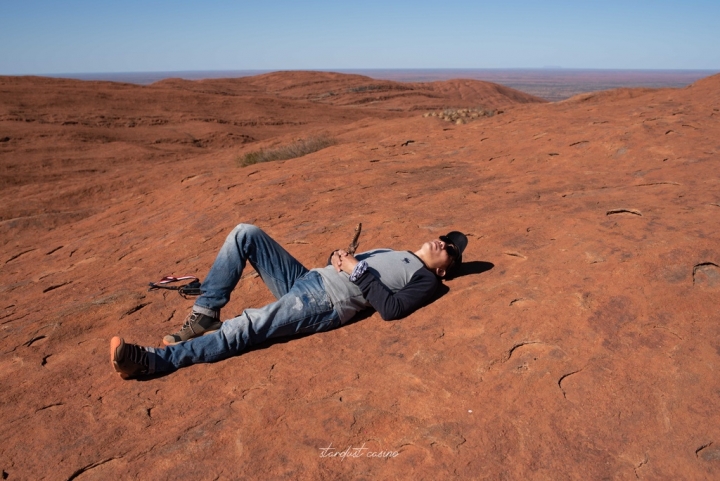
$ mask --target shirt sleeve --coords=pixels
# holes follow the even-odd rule
[[[353,282],[361,289],[365,298],[376,311],[387,321],[399,319],[407,316],[427,303],[435,293],[440,282],[434,274],[425,268],[421,268],[413,275],[408,283],[401,289],[394,293],[386,286],[369,270]]]
[[[363,260],[356,265],[351,274],[349,278],[350,282],[354,282],[365,273],[368,267],[367,261]]]

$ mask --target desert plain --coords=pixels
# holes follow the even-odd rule
[[[176,479],[674,479],[719,479],[720,466],[720,75],[704,78],[685,88],[614,90],[583,94],[555,103],[477,79],[404,84],[354,75],[313,72],[278,72],[254,77],[195,81],[168,79],[147,86],[36,77],[0,77],[0,469],[7,480]],[[227,233],[241,221],[261,226],[309,268],[324,265],[330,251],[347,246],[356,223],[364,223],[359,251],[376,247],[416,250],[423,241],[459,229],[469,236],[464,265],[432,303],[403,320],[386,322],[374,313],[331,332],[268,344],[223,362],[193,366],[162,377],[124,381],[112,370],[107,356],[111,336],[153,347],[181,325],[193,302],[170,291],[147,291],[147,284],[166,275],[205,276]],[[282,148],[312,138],[333,139],[329,147],[295,159],[239,166],[246,153]],[[272,296],[249,268],[223,313],[224,318],[272,301]]]

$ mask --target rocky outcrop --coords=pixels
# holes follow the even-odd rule
[[[318,91],[346,92],[369,81],[330,74],[321,88],[316,75],[294,73],[249,79],[247,85],[265,94],[239,94],[240,81],[169,81],[150,86],[24,78],[0,78],[0,175],[0,350],[1,420],[0,467],[3,479],[353,479],[481,479],[716,479],[720,470],[720,377],[720,324],[718,318],[720,88],[712,77],[685,89],[656,90],[551,104],[461,105],[450,95],[422,112],[476,108],[505,110],[502,115],[480,116],[462,127],[395,107],[404,98],[400,89],[384,109],[312,100]],[[142,381],[122,381],[108,363],[109,339],[118,333],[128,341],[159,347],[162,336],[178,328],[192,303],[172,293],[147,292],[147,283],[169,274],[204,277],[227,232],[240,221],[259,224],[307,266],[323,265],[330,250],[345,247],[356,224],[364,224],[360,249],[385,246],[413,250],[423,241],[457,228],[469,234],[464,268],[434,302],[404,320],[385,323],[375,314],[331,332],[265,345],[236,358]],[[246,150],[288,143],[322,132],[338,143],[300,158],[239,167],[234,160]],[[224,318],[273,300],[259,277],[248,274],[238,285]],[[375,90],[344,94],[375,95]]]

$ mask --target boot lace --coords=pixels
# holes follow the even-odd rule
[[[126,344],[127,357],[133,364],[140,365],[146,368],[149,366],[148,357],[148,353],[144,347],[132,344]]]
[[[193,334],[197,334],[198,333],[194,330],[193,325],[197,321],[200,314],[193,311],[186,318],[182,326],[180,331],[184,331],[189,329]]]

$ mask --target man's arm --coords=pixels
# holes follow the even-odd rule
[[[440,282],[435,274],[424,268],[420,268],[403,288],[394,293],[386,286],[371,272],[367,271],[353,282],[361,289],[365,298],[384,320],[388,321],[402,318],[407,316],[427,303],[435,293]]]
[[[418,269],[404,287],[395,293],[386,286],[369,270],[364,269],[360,275],[354,272],[359,263],[357,259],[343,250],[337,250],[331,256],[331,263],[338,272],[342,271],[351,276],[350,280],[360,288],[364,297],[385,321],[395,320],[405,317],[424,305],[430,300],[435,293],[440,282],[434,273],[424,268]]]

